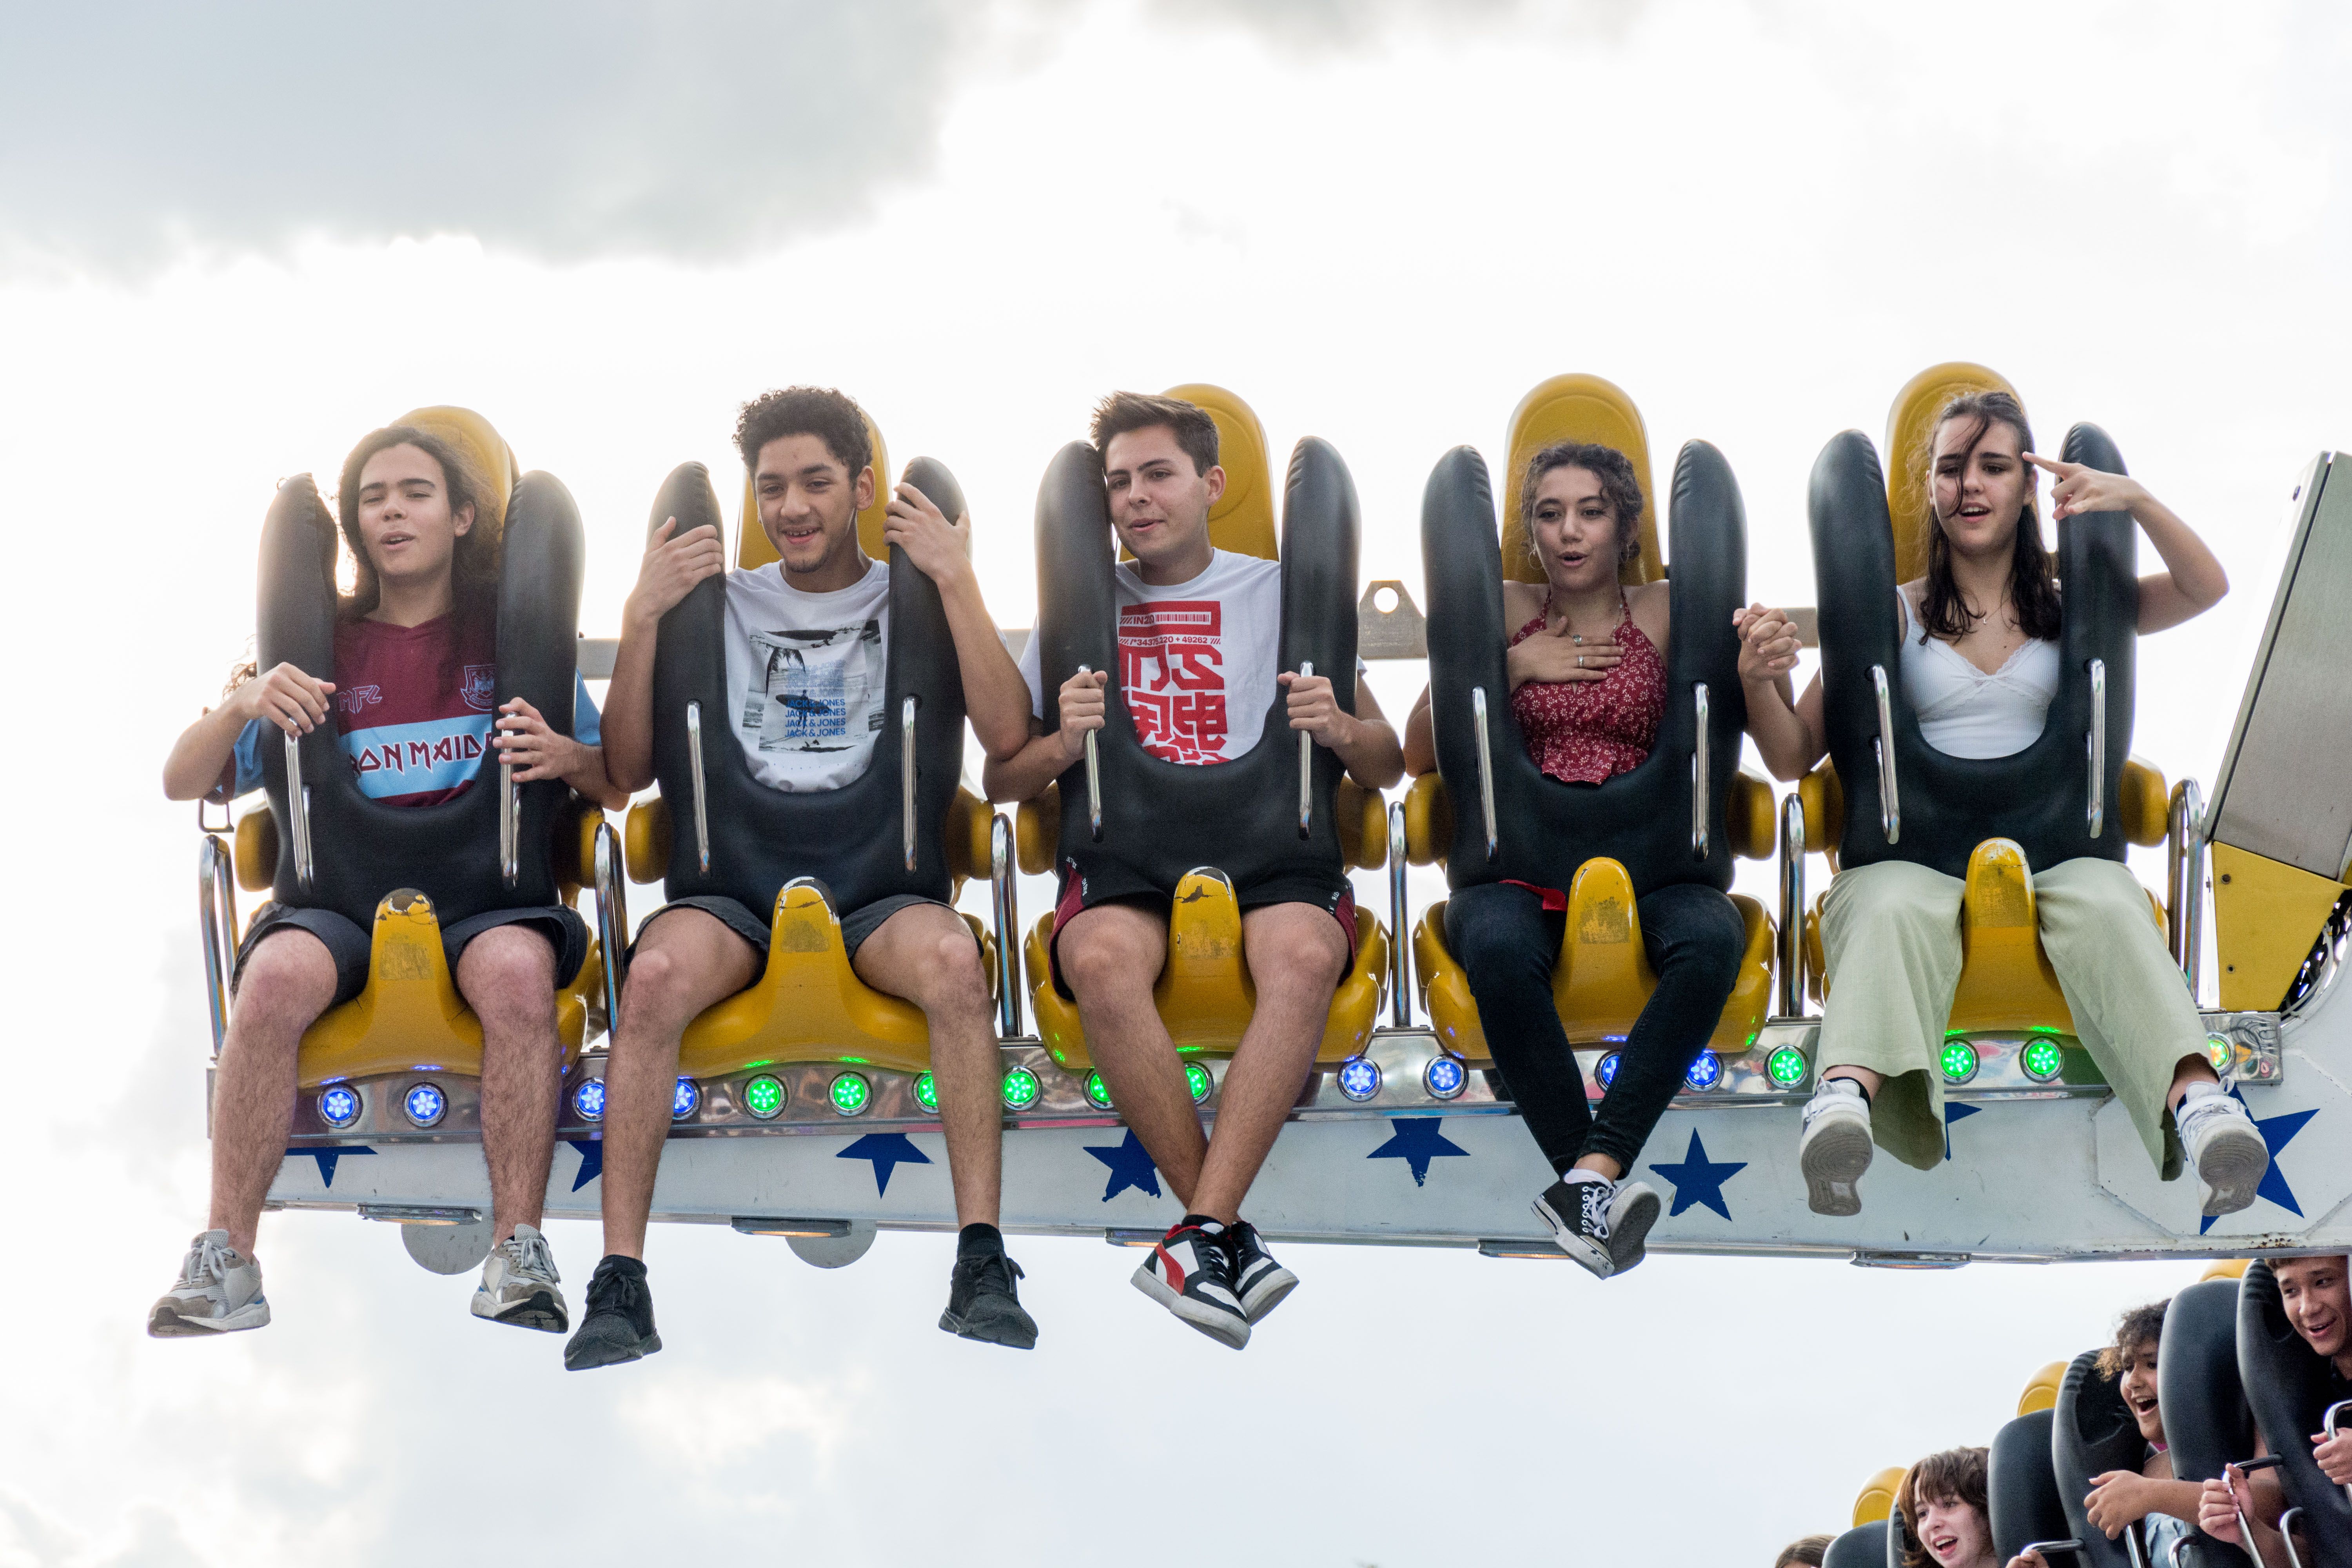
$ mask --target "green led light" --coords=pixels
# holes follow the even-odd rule
[[[746,1110],[757,1119],[769,1120],[780,1112],[784,1103],[784,1090],[780,1081],[772,1076],[762,1074],[749,1080],[743,1089],[743,1103]]]
[[[2231,1065],[2233,1055],[2232,1044],[2228,1037],[2221,1035],[2209,1035],[2207,1043],[2209,1058],[2216,1070],[2224,1070]]]
[[[926,1072],[917,1077],[913,1090],[914,1096],[919,1106],[928,1112],[936,1114],[939,1109],[939,1097],[935,1078],[931,1073]]]
[[[1035,1073],[1024,1067],[1015,1067],[1005,1073],[1003,1081],[1002,1095],[1004,1105],[1009,1109],[1017,1111],[1025,1110],[1035,1104],[1040,1096],[1042,1086]]]
[[[1803,1053],[1796,1047],[1784,1046],[1774,1049],[1767,1058],[1768,1076],[1774,1084],[1782,1089],[1790,1089],[1801,1083],[1806,1076],[1807,1065]]]
[[[842,1073],[833,1079],[830,1088],[831,1103],[838,1114],[854,1117],[863,1112],[870,1101],[871,1089],[865,1078],[856,1073]]]
[[[1196,1062],[1186,1063],[1185,1073],[1192,1096],[1196,1104],[1204,1101],[1208,1096],[1213,1086],[1212,1075],[1206,1068]]]
[[[1112,1109],[1113,1102],[1108,1085],[1099,1071],[1089,1071],[1086,1077],[1084,1089],[1089,1103],[1098,1109],[1107,1110]]]
[[[871,1065],[868,1059],[858,1056],[848,1056],[845,1055],[837,1058],[845,1063],[859,1065]]]
[[[1966,1082],[1975,1075],[1979,1065],[1978,1053],[1973,1046],[1964,1039],[1948,1039],[1940,1054],[1940,1068],[1947,1080],[1955,1084]]]
[[[2063,1051],[2055,1042],[2047,1038],[2036,1038],[2027,1044],[2021,1054],[2021,1064],[2028,1076],[2037,1081],[2047,1082],[2058,1077],[2063,1066]]]

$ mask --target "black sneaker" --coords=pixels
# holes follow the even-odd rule
[[[1131,1278],[1135,1286],[1191,1326],[1236,1351],[1245,1346],[1250,1335],[1250,1324],[1233,1289],[1233,1265],[1223,1244],[1224,1227],[1179,1224],[1163,1237]]]
[[[940,1328],[963,1338],[1023,1350],[1033,1349],[1039,1332],[1035,1322],[1018,1302],[1016,1281],[1024,1277],[1022,1268],[1000,1249],[991,1249],[959,1258],[951,1271],[950,1301],[940,1321]]]
[[[1225,1229],[1224,1241],[1233,1269],[1233,1290],[1248,1322],[1254,1326],[1272,1311],[1299,1283],[1295,1274],[1277,1262],[1265,1248],[1255,1228],[1246,1221],[1238,1221]]]
[[[1611,1206],[1615,1194],[1613,1184],[1595,1175],[1587,1180],[1560,1180],[1554,1183],[1532,1205],[1535,1214],[1552,1230],[1556,1244],[1573,1259],[1597,1278],[1606,1279],[1616,1270],[1612,1253]]]
[[[655,1327],[646,1268],[640,1260],[612,1254],[601,1260],[588,1285],[585,1317],[565,1348],[564,1363],[567,1370],[586,1370],[634,1361],[659,1351],[663,1346]]]

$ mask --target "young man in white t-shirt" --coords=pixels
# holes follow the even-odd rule
[[[731,725],[755,778],[784,792],[830,791],[858,778],[869,764],[885,700],[889,568],[862,552],[856,521],[876,489],[870,438],[858,405],[836,390],[797,387],[768,394],[742,408],[735,440],[752,479],[759,521],[780,562],[726,574],[726,662]],[[629,1361],[659,1349],[641,1260],[655,1180],[669,1123],[682,1033],[698,1013],[753,984],[766,964],[771,920],[730,898],[698,895],[668,902],[640,923],[612,1049],[604,1125],[603,1217],[606,1253],[589,1286],[589,1311],[567,1350],[566,1365],[577,1369]],[[925,1013],[961,1232],[943,1330],[1020,1349],[1033,1346],[1037,1328],[1021,1306],[997,1225],[1001,1167],[1001,1063],[986,973],[970,926],[945,902],[897,894],[838,912],[853,969],[868,986],[912,1001]],[[1027,694],[985,605],[969,559],[969,518],[947,519],[921,491],[902,482],[889,504],[886,534],[938,588],[959,658],[969,721],[992,757],[1014,754],[1027,738]],[[615,781],[632,792],[654,782],[652,676],[659,620],[698,584],[726,570],[719,530],[704,525],[675,538],[675,518],[656,532],[629,599],[605,708],[604,740]]]
[[[1297,1280],[1273,1258],[1238,1209],[1310,1070],[1335,988],[1353,956],[1353,904],[1345,872],[1236,888],[1257,1005],[1223,1080],[1213,1136],[1204,1135],[1178,1053],[1153,1005],[1152,988],[1166,959],[1171,889],[1153,886],[1118,866],[1063,867],[1053,958],[1057,980],[1074,995],[1091,1049],[1118,1108],[1188,1211],[1138,1270],[1134,1283],[1188,1323],[1236,1348]],[[1117,567],[1120,690],[1145,749],[1175,763],[1212,765],[1237,759],[1255,743],[1279,684],[1291,727],[1335,752],[1360,784],[1382,789],[1402,774],[1402,747],[1360,677],[1352,716],[1339,704],[1328,679],[1277,671],[1283,579],[1280,563],[1213,549],[1206,520],[1224,487],[1215,426],[1205,411],[1181,400],[1119,393],[1097,407],[1091,436],[1103,458],[1113,528],[1136,562]],[[1104,724],[1107,672],[1078,673],[1060,688],[1055,728],[1045,728],[1038,637],[1032,637],[1022,661],[1034,736],[1016,757],[988,762],[985,786],[993,801],[1030,799],[1083,757],[1086,733]]]

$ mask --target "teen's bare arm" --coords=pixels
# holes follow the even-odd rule
[[[237,739],[249,721],[265,719],[290,735],[307,733],[328,721],[334,683],[317,679],[289,663],[282,663],[237,687],[220,705],[189,726],[175,742],[164,767],[163,783],[167,798],[175,801],[196,800],[220,786],[228,773]]]
[[[909,560],[940,591],[961,671],[967,717],[991,762],[1009,761],[1022,752],[1031,739],[1032,717],[1028,690],[988,611],[970,558],[969,514],[950,521],[925,494],[911,485],[901,482],[887,510],[884,537],[905,550]]]
[[[659,619],[699,583],[726,570],[718,528],[706,524],[674,538],[677,520],[670,518],[657,530],[642,560],[639,580],[625,604],[622,636],[602,715],[603,766],[612,785],[625,797],[654,782],[652,735],[652,675]]]

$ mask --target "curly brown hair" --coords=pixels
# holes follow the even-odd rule
[[[1919,1542],[1919,1522],[1922,1510],[1928,1503],[1957,1501],[1989,1518],[1988,1448],[1979,1447],[1954,1448],[1928,1456],[1909,1467],[1897,1491],[1896,1507],[1906,1532],[1902,1559],[1904,1568],[1934,1568],[1934,1562]]]
[[[1602,497],[1609,506],[1617,528],[1619,564],[1635,560],[1641,550],[1640,523],[1645,501],[1632,461],[1620,450],[1601,444],[1563,440],[1542,447],[1529,458],[1521,489],[1519,512],[1531,554],[1535,552],[1533,523],[1538,491],[1544,476],[1561,468],[1579,468],[1592,473],[1601,485]]]
[[[2128,1310],[2119,1317],[2112,1342],[2099,1351],[2096,1367],[2101,1376],[2111,1383],[2120,1376],[2131,1356],[2143,1345],[2160,1342],[2162,1330],[2168,1300]]]
[[[747,471],[756,471],[760,451],[772,440],[796,435],[814,435],[823,441],[829,453],[845,466],[852,481],[873,462],[873,448],[865,414],[856,401],[836,389],[797,385],[767,392],[741,405],[733,438]]]
[[[1089,437],[1098,455],[1107,456],[1108,444],[1115,436],[1162,426],[1171,430],[1180,447],[1194,463],[1196,475],[1203,475],[1220,460],[1220,437],[1213,416],[1194,404],[1177,398],[1116,391],[1098,402],[1092,415]]]

